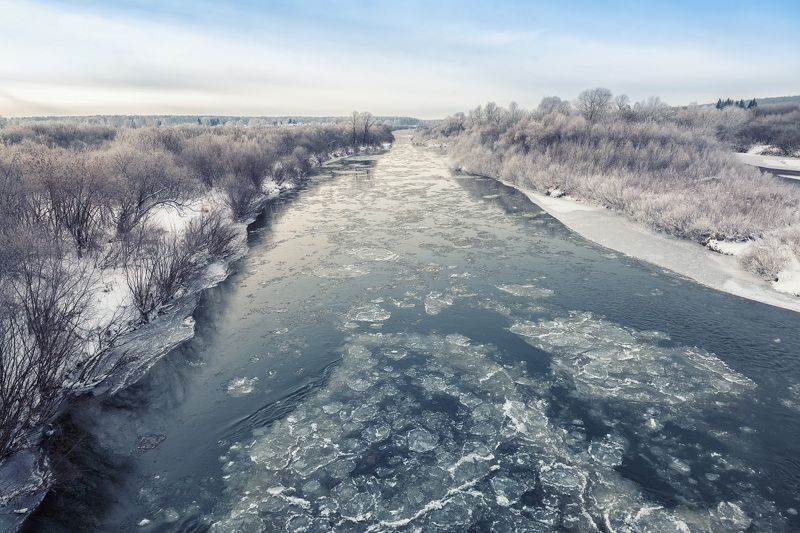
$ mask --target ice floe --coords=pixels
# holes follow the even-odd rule
[[[231,396],[235,397],[242,396],[252,393],[255,389],[256,385],[259,381],[259,377],[239,377],[230,380],[227,385],[226,392]]]
[[[509,531],[710,531],[748,528],[770,505],[755,498],[720,501],[708,509],[679,505],[668,508],[647,498],[636,485],[616,471],[628,452],[626,438],[612,431],[598,437],[585,435],[580,424],[551,418],[548,384],[528,377],[523,367],[502,365],[494,348],[473,342],[462,334],[357,333],[350,336],[341,362],[324,387],[303,402],[288,416],[256,431],[253,438],[232,444],[222,459],[229,499],[213,518],[212,531],[390,531],[465,530],[472,528]],[[587,315],[576,314],[560,321],[517,324],[512,328],[530,341],[562,354],[553,378],[560,379],[570,364],[584,394],[599,398],[610,396],[599,389],[599,374],[610,380],[622,397],[644,402],[645,375],[652,379],[650,402],[738,394],[754,385],[705,352],[687,348],[673,350],[690,360],[682,367],[658,346],[642,344],[635,333]],[[634,352],[644,373],[629,372],[632,381],[614,380],[620,364],[611,356]],[[668,360],[686,382],[662,389],[656,367]],[[689,368],[712,375],[710,391],[694,387]],[[608,334],[610,340],[596,354],[588,340]],[[590,352],[585,361],[572,357],[578,351]]]

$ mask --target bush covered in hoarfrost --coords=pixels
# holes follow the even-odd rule
[[[275,184],[300,178],[328,158],[393,140],[389,128],[359,119],[358,136],[353,136],[350,122],[287,127],[251,126],[176,126],[129,128],[61,121],[8,125],[0,129],[0,401],[0,459],[35,441],[36,429],[49,420],[72,390],[93,384],[110,370],[107,359],[117,337],[128,325],[111,309],[98,314],[90,302],[105,274],[118,273],[138,316],[133,322],[150,320],[204,270],[209,262],[230,257],[239,247],[241,222],[253,216]],[[156,231],[151,223],[160,213],[176,225]]]
[[[738,138],[755,122],[769,116],[765,111],[721,110],[693,107],[674,110],[655,98],[629,107],[624,99],[611,100],[605,92],[596,98],[579,99],[576,110],[561,100],[545,99],[537,111],[506,110],[492,103],[452,117],[424,134],[430,137],[447,137],[452,164],[457,169],[498,178],[543,192],[556,190],[618,211],[657,230],[704,244],[710,240],[749,241],[780,233],[785,250],[800,249],[800,234],[785,229],[800,223],[800,190],[756,169],[737,162],[729,147],[717,138],[717,134]],[[743,266],[767,279],[773,279],[785,253],[770,248],[766,240],[743,259]]]

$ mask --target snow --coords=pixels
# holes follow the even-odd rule
[[[775,291],[793,296],[800,296],[800,262],[793,253],[788,253],[789,261],[778,274],[778,280],[771,283],[772,287]],[[737,242],[712,240],[707,243],[708,248],[722,254],[736,257],[740,257],[749,247],[758,241]],[[751,289],[737,284],[735,280],[728,280],[727,287],[737,289],[742,292],[750,291]]]
[[[618,252],[672,271],[711,288],[778,307],[800,312],[800,299],[790,295],[800,291],[797,280],[800,275],[800,267],[796,269],[790,268],[780,274],[785,281],[774,286],[743,270],[735,256],[716,252],[699,244],[658,233],[634,222],[620,214],[603,208],[581,203],[569,197],[555,198],[541,194],[504,182],[505,184],[521,191],[531,200],[570,229],[587,239]],[[735,251],[734,243],[727,243],[721,247],[727,251]]]
[[[752,241],[741,242],[712,239],[705,245],[710,249],[724,255],[739,256],[752,244]]]
[[[778,174],[782,177],[793,179],[800,179],[797,174],[800,173],[800,158],[796,157],[761,155],[753,153],[737,153],[736,156],[739,161],[749,165],[769,170]]]
[[[778,274],[778,280],[773,283],[774,289],[780,292],[789,294],[795,296],[800,296],[800,263],[796,256],[792,256],[789,262]]]

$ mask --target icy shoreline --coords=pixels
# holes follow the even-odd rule
[[[187,287],[178,297],[167,305],[155,320],[130,327],[122,336],[108,365],[132,352],[137,354],[136,358],[124,367],[124,371],[111,374],[95,385],[78,393],[90,395],[113,394],[139,380],[150,368],[171,351],[194,336],[194,321],[192,316],[204,291],[221,283],[232,273],[230,266],[245,256],[249,250],[247,243],[248,230],[268,204],[309,177],[299,176],[293,180],[278,184],[268,180],[254,215],[241,222],[233,223],[239,234],[240,246],[236,252],[225,260],[209,262],[200,278]],[[0,531],[17,531],[41,503],[52,485],[54,479],[43,448],[40,444],[20,451],[0,462]],[[159,225],[169,232],[180,232],[193,216],[201,211],[200,204],[209,203],[213,207],[220,207],[221,203],[215,196],[215,190],[195,200],[198,205],[188,209],[191,214],[183,212],[155,216]],[[98,291],[93,303],[98,318],[129,311],[130,303],[120,299],[113,288],[109,291],[100,288],[108,278],[101,275]],[[315,170],[349,157],[374,153],[382,147],[362,147],[358,152],[345,154],[331,153]]]
[[[202,292],[224,281],[231,273],[229,266],[247,253],[246,237],[249,226],[254,222],[256,217],[235,225],[240,234],[241,245],[238,251],[225,261],[216,261],[208,264],[199,280],[194,282],[153,321],[133,327],[124,333],[110,363],[131,352],[137,353],[137,357],[121,372],[112,374],[92,388],[80,392],[91,395],[112,394],[137,381],[159,360],[176,347],[194,336],[194,321],[191,316],[198,304]],[[0,464],[0,531],[17,531],[29,516],[42,502],[54,480],[44,449],[41,444],[16,453]],[[271,194],[264,197],[260,211],[279,194]],[[118,311],[126,305],[120,304]]]
[[[570,229],[585,238],[613,250],[671,271],[708,287],[741,297],[800,313],[800,299],[777,291],[770,284],[743,270],[735,256],[717,252],[699,244],[658,233],[628,219],[623,215],[610,210],[580,202],[568,197],[558,198],[541,194],[503,180],[497,180],[524,193],[533,202]]]

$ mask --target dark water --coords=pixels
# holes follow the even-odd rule
[[[156,365],[141,382],[111,399],[87,401],[68,416],[51,445],[62,480],[29,523],[30,531],[432,531],[650,531],[797,530],[800,481],[800,317],[794,313],[718,293],[579,239],[514,190],[490,180],[449,174],[443,155],[413,147],[403,135],[388,154],[327,167],[298,192],[269,207],[250,233],[251,251],[230,279],[206,293],[196,314],[197,336]]]

